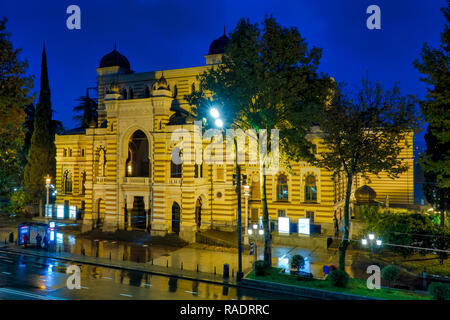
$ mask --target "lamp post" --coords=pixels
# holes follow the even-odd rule
[[[261,228],[260,229],[258,224],[253,224],[251,229],[248,229],[247,232],[251,240],[252,240],[251,243],[253,243],[254,249],[253,256],[254,254],[253,271],[255,278],[256,276],[255,267],[258,256],[257,252],[257,246],[256,241],[258,237],[259,236],[263,236],[264,234],[264,229]]]
[[[244,239],[244,243],[247,244],[248,244],[248,231],[247,233],[248,227],[248,205],[249,197],[251,194],[249,185],[244,185],[244,189],[245,205],[245,216]]]
[[[369,240],[368,240],[365,238],[361,239],[361,242],[363,246],[367,246],[370,242],[370,246],[371,252],[370,256],[371,262],[373,259],[373,254],[374,242],[376,243],[377,247],[381,247],[382,243],[382,240],[380,239],[376,239],[375,241],[375,237],[374,233],[370,232],[368,236]]]
[[[235,152],[236,156],[235,155],[236,177],[236,188],[238,204],[238,222],[237,220],[238,228],[238,264],[237,281],[239,281],[243,278],[242,265],[242,255],[243,251],[242,238],[242,232],[241,209],[241,170],[240,166],[238,162],[238,151],[236,137],[233,137],[234,144],[235,148]],[[222,129],[223,127],[223,122],[220,118],[220,112],[215,108],[210,108],[210,114],[215,120],[214,122],[215,126]]]
[[[45,178],[46,186],[46,192],[47,190],[46,197],[46,208],[44,213],[43,216],[48,216],[49,200],[49,191],[51,184],[51,178],[48,174]]]

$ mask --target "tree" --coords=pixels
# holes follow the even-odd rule
[[[52,127],[52,114],[46,55],[44,46],[42,55],[41,74],[41,82],[39,100],[36,106],[34,125],[30,149],[28,154],[27,163],[25,168],[24,181],[25,190],[31,201],[34,202],[41,200],[45,187],[44,178],[48,173],[54,182],[56,174],[56,149],[54,141],[54,131]]]
[[[14,49],[10,39],[10,35],[6,30],[6,17],[0,20],[0,193],[8,192],[12,185],[18,185],[20,182],[18,178],[21,171],[20,154],[24,137],[22,127],[25,117],[24,106],[32,101],[32,97],[29,93],[33,85],[32,76],[26,76],[26,71],[28,63],[19,59],[20,49]]]
[[[79,122],[81,128],[85,128],[89,127],[90,122],[93,121],[97,122],[98,116],[97,109],[98,105],[96,101],[89,96],[89,87],[86,91],[86,95],[78,98],[77,100],[79,103],[75,108],[74,106],[73,111],[78,114],[73,117],[73,119]]]
[[[440,213],[440,224],[443,228],[445,225],[445,216],[450,210],[450,186],[445,187],[443,181],[446,181],[450,176],[445,173],[446,169],[441,167],[446,163],[450,148],[450,141],[445,143],[440,143],[437,133],[445,129],[432,127],[429,125],[425,137],[427,148],[424,155],[420,159],[420,164],[423,169],[425,181],[424,180],[423,188],[424,194],[428,202],[436,208]]]
[[[445,17],[447,22],[441,35],[441,44],[439,48],[431,48],[428,44],[424,44],[421,55],[421,61],[418,60],[414,61],[414,65],[424,76],[421,80],[429,85],[426,99],[420,103],[422,114],[429,125],[426,137],[427,149],[425,154],[420,163],[424,171],[425,177],[425,186],[424,190],[427,200],[439,210],[441,211],[441,227],[445,224],[445,214],[449,209],[450,171],[450,89],[450,74],[449,70],[450,64],[450,58],[449,54],[450,46],[450,29],[448,23],[450,20],[450,0],[447,0],[447,7],[441,9]]]
[[[30,104],[25,107],[26,118],[23,126],[25,134],[25,138],[23,148],[23,167],[25,167],[27,160],[28,152],[30,148],[31,144],[31,139],[34,131],[34,127],[35,113],[36,112],[34,104]],[[52,120],[52,130],[54,134],[61,134],[64,130],[62,122],[57,120]]]
[[[280,26],[273,17],[266,17],[261,27],[242,18],[232,33],[221,62],[199,76],[200,88],[187,97],[188,102],[194,106],[194,111],[199,119],[208,119],[211,105],[219,109],[221,114],[225,115],[224,127],[228,126],[244,130],[253,129],[259,134],[266,137],[268,142],[267,150],[271,150],[271,129],[279,129],[281,151],[288,150],[287,141],[295,134],[295,150],[304,151],[308,142],[305,137],[313,122],[311,109],[325,101],[328,90],[326,85],[332,83],[328,78],[319,76],[317,72],[322,50],[314,47],[310,48],[295,27],[287,28]],[[268,153],[267,157],[259,159],[260,171],[261,201],[264,232],[264,262],[271,267],[271,247],[269,219],[266,190],[266,176],[270,158],[273,154]],[[286,152],[287,157],[293,155]]]
[[[329,107],[327,107],[320,122],[320,127],[325,151],[319,153],[315,160],[316,164],[331,171],[335,180],[342,173],[346,178],[346,192],[344,210],[344,233],[339,249],[339,269],[344,271],[346,250],[349,242],[350,221],[349,206],[353,180],[359,174],[369,180],[369,174],[377,175],[382,171],[387,173],[390,178],[397,178],[401,173],[406,171],[408,167],[399,157],[408,135],[418,128],[418,119],[415,114],[415,98],[411,96],[402,97],[399,89],[396,85],[391,91],[384,91],[379,83],[373,85],[366,79],[362,79],[362,89],[354,96],[349,92],[345,92],[345,86],[341,85]]]

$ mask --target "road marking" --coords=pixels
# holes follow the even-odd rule
[[[149,284],[144,284],[144,286],[149,286],[149,287],[153,285]]]
[[[9,294],[13,294],[23,296],[29,298],[31,298],[43,300],[65,300],[65,299],[49,296],[44,296],[36,294],[26,292],[12,289],[4,288],[0,288],[0,292],[6,293]]]
[[[186,293],[190,293],[196,295],[197,295],[197,292],[189,291],[185,291]]]
[[[107,277],[103,276],[102,278],[112,280],[112,278],[111,277]]]
[[[82,289],[88,289],[90,288],[86,287],[81,286]]]
[[[132,297],[134,296],[131,295],[120,293],[121,296]]]
[[[2,272],[2,273],[7,275],[11,275],[11,273],[9,272]]]

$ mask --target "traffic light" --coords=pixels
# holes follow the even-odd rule
[[[247,184],[247,176],[248,175],[244,174],[242,176],[242,184],[245,185]]]
[[[233,174],[233,186],[237,185],[237,175],[235,174]]]

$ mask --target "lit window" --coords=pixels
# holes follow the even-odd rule
[[[308,175],[305,180],[305,201],[313,201],[313,202],[317,201],[317,192],[316,179],[314,175]]]
[[[63,177],[63,189],[64,193],[68,194],[72,193],[72,176],[71,172],[67,170],[64,174]]]
[[[277,200],[280,201],[287,201],[288,199],[288,191],[287,178],[285,175],[281,175],[278,177],[277,188]]]

